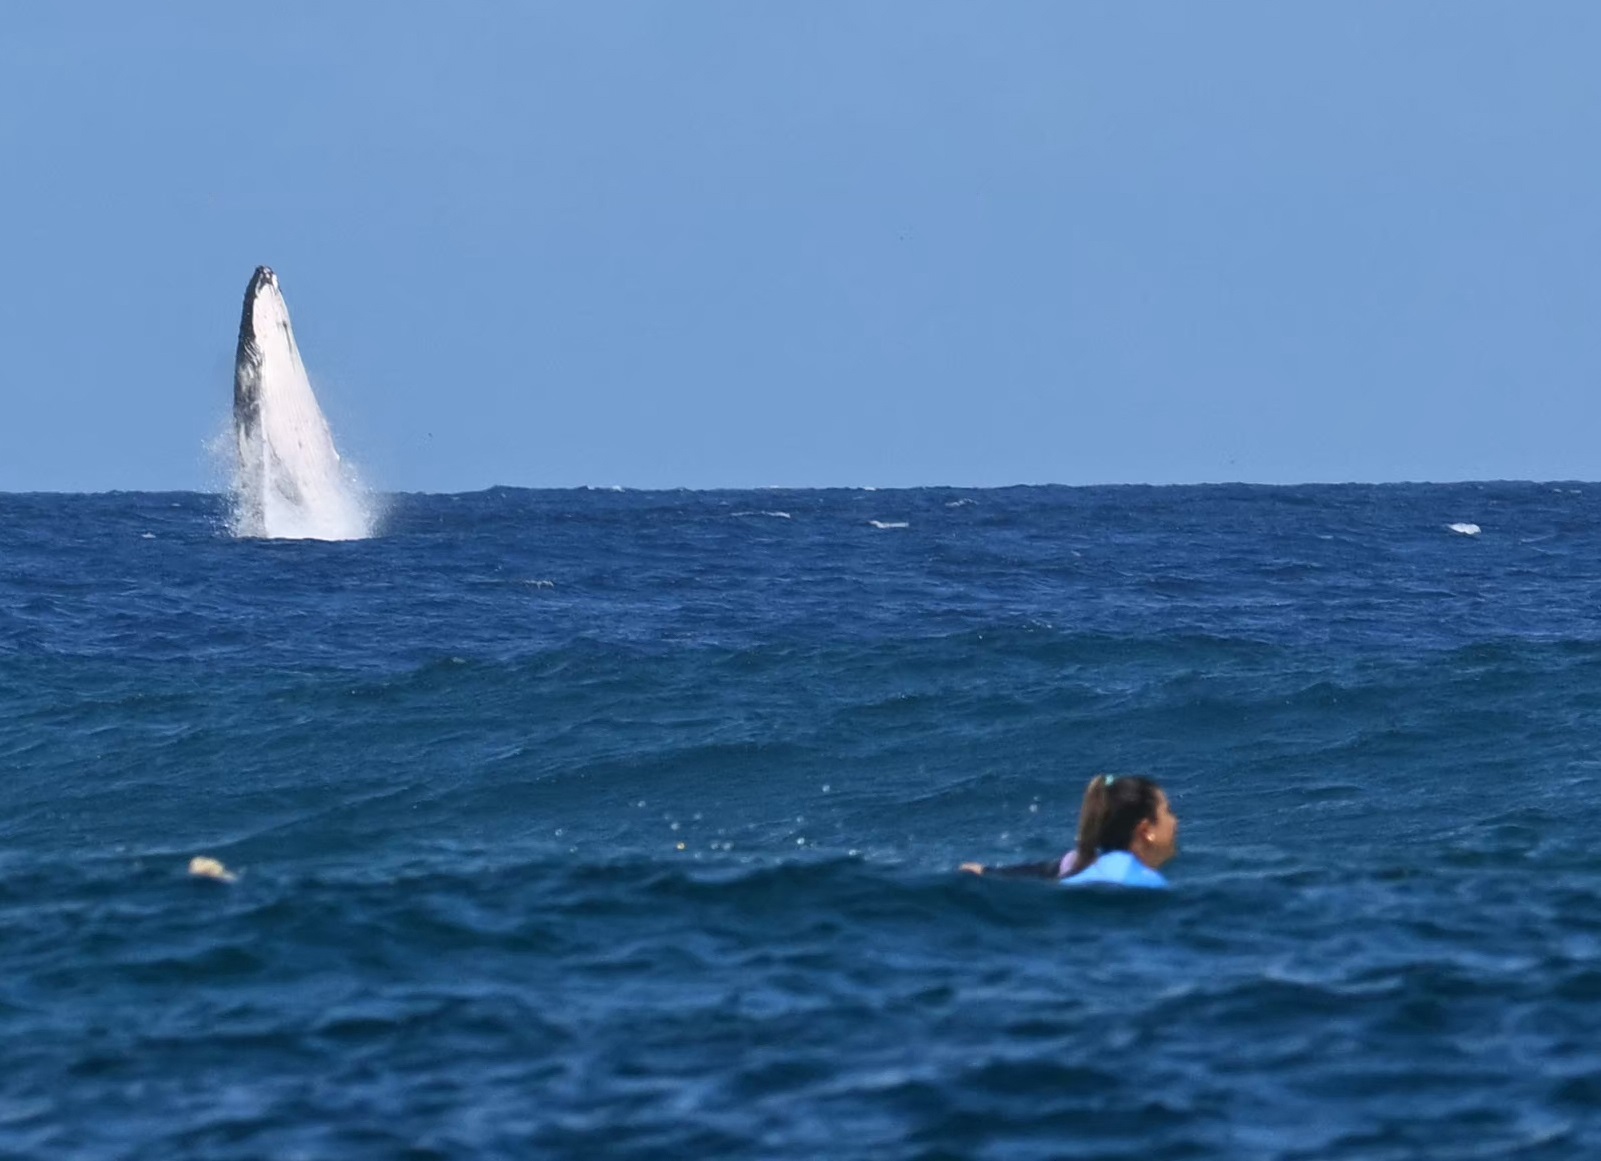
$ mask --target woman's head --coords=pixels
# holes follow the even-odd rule
[[[1128,851],[1149,867],[1159,868],[1176,854],[1178,823],[1161,788],[1152,780],[1140,776],[1098,775],[1089,782],[1083,799],[1076,850],[1075,873],[1088,867],[1099,854],[1119,850]]]

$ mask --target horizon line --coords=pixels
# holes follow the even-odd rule
[[[666,494],[671,493],[824,492],[835,491],[888,492],[933,491],[997,491],[1019,489],[1114,489],[1250,488],[1267,489],[1489,485],[1588,486],[1599,482],[1570,478],[1493,477],[1474,479],[1320,480],[1273,482],[1241,480],[1208,480],[1155,483],[1136,481],[1111,481],[1091,483],[1019,482],[1000,484],[913,484],[891,485],[849,484],[797,484],[688,486],[684,485],[646,486],[607,484],[531,485],[498,483],[476,488],[441,491],[373,488],[367,494],[382,496],[462,496],[501,491],[640,493]],[[229,490],[182,488],[110,488],[86,490],[44,489],[14,490],[0,489],[0,496],[60,496],[171,495],[229,497]]]

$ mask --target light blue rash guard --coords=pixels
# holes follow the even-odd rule
[[[1127,851],[1112,851],[1101,855],[1085,870],[1061,881],[1061,885],[1068,887],[1094,885],[1112,885],[1137,888],[1166,889],[1170,885],[1164,876],[1144,864]]]

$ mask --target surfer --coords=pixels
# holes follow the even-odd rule
[[[1160,889],[1169,885],[1158,870],[1176,854],[1178,824],[1164,792],[1154,781],[1140,776],[1096,775],[1085,788],[1075,848],[1057,860],[990,867],[976,863],[963,863],[959,869],[973,874],[1060,880],[1065,885],[1109,884]]]

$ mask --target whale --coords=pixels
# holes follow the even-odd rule
[[[274,271],[265,265],[255,269],[245,292],[235,360],[233,407],[236,460],[233,493],[233,532],[243,538],[346,540],[370,536],[372,521],[360,490],[336,449],[332,431],[317,401],[296,344],[285,299]]]

